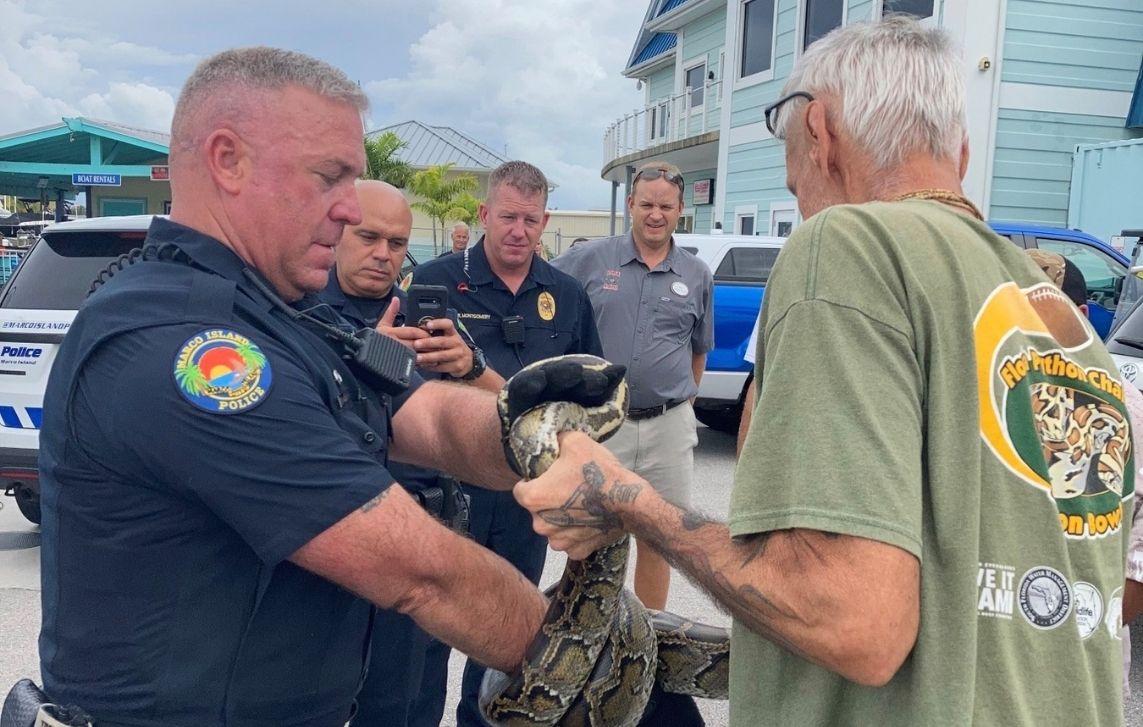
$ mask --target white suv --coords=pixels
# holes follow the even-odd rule
[[[142,245],[152,217],[142,216],[101,218],[63,223],[46,228],[0,294],[0,485],[8,495],[13,495],[22,513],[32,522],[40,522],[37,459],[44,390],[57,351],[93,281],[112,261]]]

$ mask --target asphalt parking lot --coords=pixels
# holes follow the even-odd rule
[[[0,693],[6,693],[9,685],[22,676],[38,677],[38,660],[36,644],[40,620],[39,551],[38,546],[0,550]],[[725,515],[729,502],[733,469],[734,438],[701,427],[695,467],[695,506],[710,514],[720,516]],[[668,605],[670,610],[695,619],[721,625],[727,624],[730,620],[715,608],[707,597],[683,579],[675,577]],[[0,548],[25,545],[36,538],[35,528],[23,519],[12,500],[4,498],[0,516]],[[1143,727],[1143,669],[1135,669],[1132,680],[1134,695],[1127,703],[1127,724]],[[450,664],[450,692],[443,725],[455,725],[453,717],[464,659],[454,654]],[[727,703],[700,700],[700,708],[709,726],[728,725]],[[564,563],[563,555],[550,553],[542,582],[545,586],[559,578]],[[1137,664],[1143,665],[1143,623],[1134,628],[1134,656]]]

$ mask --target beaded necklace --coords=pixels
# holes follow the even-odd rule
[[[948,190],[932,188],[912,191],[895,197],[890,201],[902,201],[912,199],[930,200],[937,201],[962,209],[983,222],[983,216],[977,207],[966,197]]]

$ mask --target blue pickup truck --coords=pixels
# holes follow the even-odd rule
[[[715,349],[710,352],[695,408],[696,417],[709,427],[726,432],[737,431],[746,381],[751,368],[744,360],[747,343],[759,311],[766,281],[783,243],[784,238],[723,235],[676,235],[677,244],[693,252],[710,266],[714,276]],[[1130,262],[1123,254],[1096,238],[1080,231],[1015,223],[993,222],[992,229],[1023,249],[1038,248],[1062,254],[1076,264],[1085,277],[1089,292],[1089,318],[1096,332],[1103,338],[1108,334]]]

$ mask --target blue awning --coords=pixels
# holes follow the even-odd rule
[[[665,1],[655,17],[661,16],[673,10],[688,1],[686,0],[667,0]]]
[[[1128,112],[1126,126],[1128,128],[1143,128],[1143,62],[1141,62],[1140,74],[1138,76],[1132,101]]]
[[[629,67],[635,67],[660,55],[672,49],[676,46],[677,40],[675,33],[656,33],[647,44],[638,54]]]

